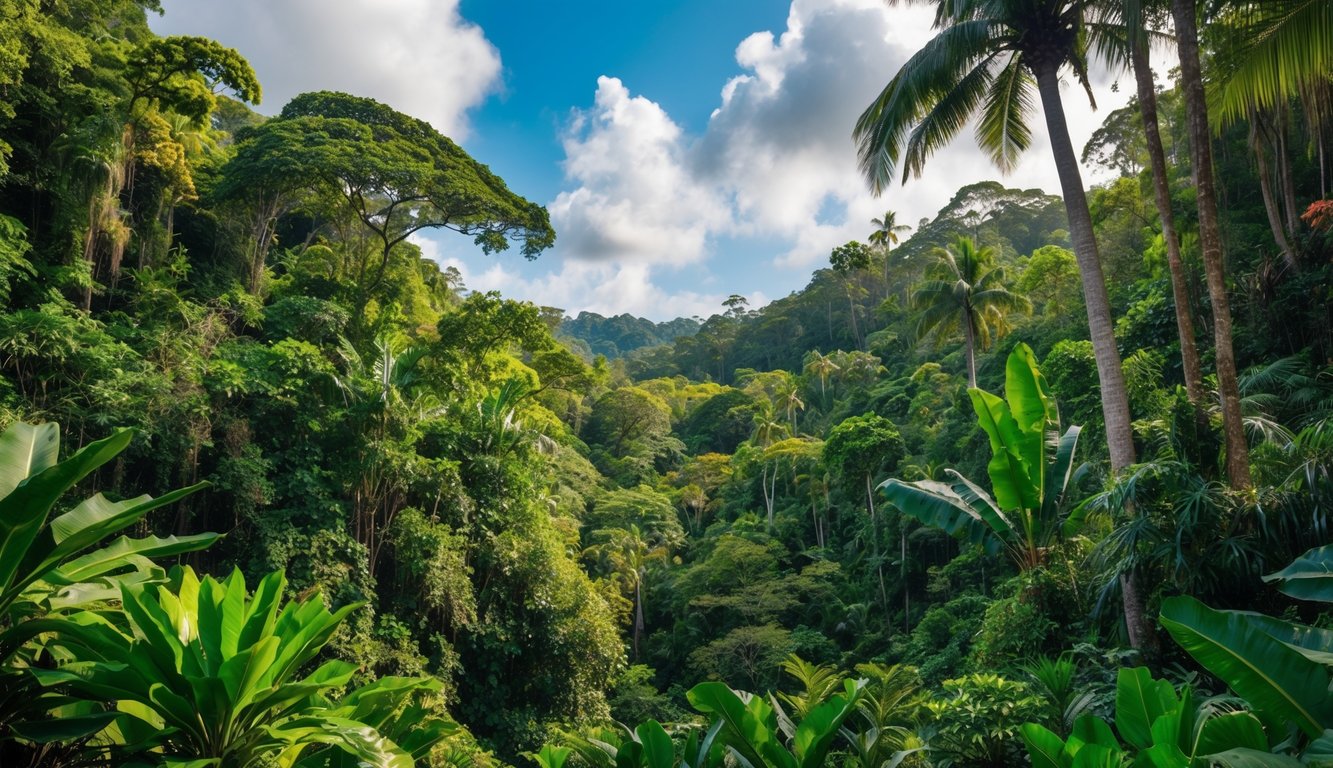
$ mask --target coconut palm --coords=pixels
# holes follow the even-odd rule
[[[821,400],[826,399],[826,390],[828,378],[841,367],[834,362],[831,355],[824,355],[816,350],[807,355],[804,368],[805,373],[809,374],[814,373],[820,381],[820,388]]]
[[[875,229],[867,238],[870,243],[886,251],[900,242],[898,233],[904,233],[910,230],[911,226],[898,224],[896,220],[896,212],[888,210],[879,218],[873,218],[871,222]]]
[[[978,248],[970,237],[960,236],[948,248],[936,248],[933,252],[937,262],[927,270],[927,280],[916,288],[911,297],[912,307],[921,311],[916,328],[917,337],[933,332],[948,333],[960,328],[963,334],[969,387],[977,387],[975,357],[977,347],[989,348],[992,337],[1002,336],[1007,327],[1004,316],[1008,312],[1018,311],[1031,312],[1031,302],[1024,297],[1011,292],[1003,285],[1004,269],[994,265],[993,249],[989,247]]]
[[[766,449],[782,438],[786,432],[787,428],[776,413],[772,402],[761,398],[753,415],[754,431],[751,441],[759,449]],[[762,458],[761,488],[763,492],[769,529],[773,528],[777,467],[766,455],[761,454]]]
[[[921,174],[927,157],[950,141],[974,117],[979,116],[975,135],[978,143],[1003,172],[1012,169],[1031,142],[1029,120],[1035,108],[1034,93],[1039,94],[1063,194],[1075,254],[1080,268],[1091,337],[1098,367],[1106,432],[1113,468],[1118,470],[1133,463],[1135,455],[1126,387],[1113,332],[1113,321],[1083,183],[1062,107],[1059,81],[1062,71],[1070,71],[1091,96],[1087,63],[1089,44],[1108,26],[1100,15],[1112,12],[1106,3],[1093,0],[953,0],[936,3],[936,35],[911,57],[858,119],[854,132],[862,171],[875,193],[885,190],[901,172],[903,179]],[[890,0],[921,4],[928,0]]]

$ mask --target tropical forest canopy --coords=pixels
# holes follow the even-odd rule
[[[837,246],[803,289],[757,309],[734,295],[710,317],[665,322],[565,310],[466,289],[458,272],[423,257],[412,236],[427,229],[536,259],[557,241],[547,213],[429,124],[364,94],[308,92],[260,116],[261,84],[242,55],[206,38],[154,36],[150,0],[0,0],[0,540],[0,762],[7,766],[220,766],[467,765],[764,767],[1321,765],[1333,758],[1329,615],[1333,592],[1333,211],[1327,154],[1333,134],[1333,4],[1316,0],[1131,2],[1127,0],[936,1],[937,29],[848,130],[873,190],[931,173],[931,154],[967,130],[1003,172],[1046,130],[1061,190],[969,184],[927,221],[868,220],[865,239]],[[1111,67],[1137,95],[1081,148],[1071,146],[1061,110],[1093,67]],[[1087,188],[1079,164],[1111,179]]]

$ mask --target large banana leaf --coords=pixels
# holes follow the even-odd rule
[[[879,487],[891,503],[906,514],[970,543],[985,543],[992,552],[1000,545],[1008,547],[1021,569],[1039,564],[1053,537],[1072,534],[1083,518],[1080,513],[1071,514],[1060,526],[1059,514],[1065,491],[1073,475],[1074,459],[1081,428],[1074,426],[1057,438],[1058,412],[1037,367],[1032,350],[1019,343],[1006,362],[1006,388],[1005,399],[975,388],[968,391],[981,428],[987,433],[992,455],[988,467],[993,496],[954,471],[950,482],[888,480]]]
[[[1327,668],[1306,658],[1301,653],[1258,628],[1246,614],[1216,611],[1189,597],[1172,597],[1163,602],[1161,621],[1173,638],[1202,665],[1227,683],[1250,704],[1266,726],[1278,732],[1291,722],[1312,738],[1320,736],[1326,728],[1333,726],[1333,697],[1329,697],[1330,676]]]
[[[783,746],[779,739],[776,718],[772,709],[761,697],[750,696],[748,701],[721,682],[705,682],[697,685],[686,694],[691,704],[699,712],[717,719],[723,724],[718,736],[738,760],[750,768],[796,768],[796,760]]]
[[[1300,599],[1323,602],[1333,602],[1333,544],[1309,550],[1282,570],[1264,577],[1265,582],[1279,582],[1278,589],[1285,594]]]
[[[1006,510],[1035,510],[1041,507],[1042,464],[1040,451],[1036,457],[1039,463],[1029,464],[1028,443],[1035,441],[1040,448],[1044,434],[1040,430],[1033,436],[1022,431],[1007,402],[992,394],[973,388],[969,392],[979,423],[988,436],[993,455],[987,467],[997,505]]]
[[[659,723],[653,719],[639,725],[635,730],[636,740],[643,746],[643,758],[646,768],[672,768],[675,761],[675,749],[670,737]]]
[[[35,425],[17,421],[0,435],[0,497],[8,496],[22,481],[54,465],[58,461],[59,441],[59,428],[54,422]]]
[[[827,754],[844,720],[854,712],[864,688],[864,680],[844,682],[845,690],[816,707],[797,725],[789,748],[783,742],[775,710],[762,697],[739,694],[722,683],[701,683],[686,694],[696,710],[716,718],[721,727],[717,735],[731,750],[738,762],[751,768],[819,768],[824,765]]]
[[[1118,674],[1115,707],[1116,724],[1122,737],[1131,745],[1139,749],[1146,749],[1152,745],[1152,725],[1159,718],[1179,705],[1176,693],[1168,681],[1154,680],[1149,670],[1141,668],[1122,668]]]
[[[974,544],[984,545],[994,553],[1012,536],[1012,529],[1007,520],[984,493],[972,494],[975,500],[970,502],[950,485],[933,481],[908,482],[890,478],[878,487],[889,502],[905,514],[925,524],[942,529],[956,538]]]
[[[127,446],[131,437],[130,430],[122,430],[109,437],[90,444],[59,463],[47,463],[48,448],[37,448],[34,442],[49,445],[49,429],[25,430],[29,425],[20,424],[7,429],[29,433],[24,439],[0,441],[0,462],[6,485],[22,472],[34,472],[18,481],[10,492],[0,499],[0,613],[4,612],[26,585],[40,577],[41,573],[20,571],[20,565],[26,563],[32,544],[42,532],[50,512],[61,495],[84,477],[113,458]]]

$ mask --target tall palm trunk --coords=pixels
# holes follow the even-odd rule
[[[1134,463],[1135,455],[1127,393],[1120,357],[1114,338],[1111,312],[1090,214],[1077,160],[1069,134],[1060,96],[1057,63],[1052,63],[1034,68],[1070,227],[1071,237],[1082,283],[1091,339],[1098,370],[1102,408],[1112,469],[1117,472]],[[1122,602],[1130,644],[1135,648],[1151,647],[1153,643],[1136,580],[1131,576],[1122,579]]]
[[[1167,259],[1173,295],[1186,391],[1189,400],[1197,405],[1202,402],[1203,394],[1201,367],[1192,315],[1187,275],[1181,254],[1179,239],[1172,210],[1166,163],[1160,133],[1154,80],[1150,65],[1148,43],[1143,39],[1134,40],[1131,53],[1141,117],[1146,137],[1155,192],[1155,198],[1167,251]]]
[[[1233,488],[1244,489],[1251,486],[1248,450],[1241,415],[1236,366],[1232,341],[1232,321],[1223,270],[1223,253],[1214,183],[1210,131],[1198,49],[1195,0],[1173,0],[1172,6],[1180,60],[1182,89],[1186,104],[1197,193],[1200,239],[1213,316],[1215,355],[1225,434],[1227,475]]]
[[[1070,228],[1072,243],[1079,269],[1098,372],[1107,441],[1113,470],[1119,471],[1135,462],[1135,455],[1127,393],[1120,357],[1113,334],[1113,321],[1090,214],[1077,160],[1068,131],[1059,90],[1057,65],[1053,63],[1037,67],[1035,71]]]
[[[973,323],[972,311],[970,307],[964,307],[963,314],[963,322],[968,381],[969,388],[977,388],[975,353],[976,337],[976,330]]]
[[[635,591],[635,611],[633,641],[634,661],[638,662],[640,655],[640,639],[645,627],[642,593],[642,583],[643,573],[636,574]]]

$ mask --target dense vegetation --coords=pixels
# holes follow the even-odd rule
[[[268,119],[252,111],[262,89],[242,56],[205,38],[156,38],[145,23],[148,0],[0,0],[0,532],[0,761],[5,765],[284,766],[510,764],[621,766],[1005,765],[1316,765],[1333,755],[1328,632],[1329,504],[1333,502],[1333,215],[1326,174],[1333,10],[1323,2],[1138,3],[1084,0],[939,3],[939,34],[895,76],[855,128],[871,186],[930,171],[926,158],[979,110],[977,138],[1003,169],[1030,143],[1034,88],[1056,129],[1060,73],[1083,79],[1093,54],[1136,74],[1138,99],[1108,116],[1082,156],[1117,178],[1084,191],[1070,148],[1056,148],[1062,196],[986,182],[965,187],[933,218],[908,229],[888,211],[796,293],[754,310],[736,295],[706,321],[605,318],[468,291],[411,243],[416,231],[441,228],[535,259],[556,240],[547,215],[428,124],[365,97],[329,92],[301,94]],[[1153,83],[1142,28],[1172,30],[1182,63],[1177,83]]]

